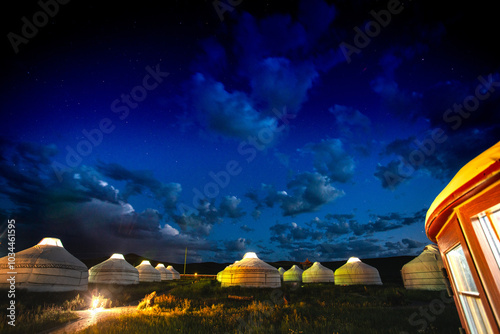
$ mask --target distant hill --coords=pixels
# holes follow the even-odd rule
[[[401,256],[397,257],[380,258],[366,259],[360,259],[365,263],[378,269],[383,283],[403,284],[400,272],[402,266],[414,258],[416,256]],[[215,275],[232,263],[201,262],[203,263],[190,263],[186,264],[186,274],[192,274],[196,273],[200,274]],[[124,255],[127,262],[135,266],[139,265],[144,260],[149,260],[154,267],[160,262],[166,266],[171,265],[180,273],[184,274],[184,264],[178,264],[155,260],[143,257],[136,254],[131,253]],[[267,262],[271,265],[277,268],[282,267],[286,270],[290,269],[295,264],[302,268],[300,262],[286,261],[278,261],[276,262]],[[334,271],[347,262],[345,261],[335,261],[331,262],[321,262],[322,265]],[[82,260],[89,268],[106,260],[106,257]]]

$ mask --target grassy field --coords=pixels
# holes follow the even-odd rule
[[[152,306],[142,308],[135,313],[120,316],[114,319],[109,319],[89,328],[81,333],[287,333],[456,333],[459,326],[458,316],[453,302],[443,292],[408,291],[399,286],[365,286],[342,287],[326,284],[304,285],[298,288],[284,287],[276,289],[221,288],[217,281],[199,280],[172,289],[166,294],[157,293]],[[228,298],[229,295],[243,297],[254,297],[250,300]]]
[[[183,284],[190,284],[190,282],[165,282],[161,283],[144,283],[137,285],[126,287],[111,285],[101,285],[89,284],[89,289],[84,292],[60,292],[56,293],[32,292],[28,292],[24,290],[17,290],[15,300],[16,311],[15,328],[7,324],[6,309],[9,305],[9,298],[7,298],[7,290],[0,290],[0,310],[0,333],[38,333],[75,319],[78,317],[71,311],[87,309],[91,306],[92,299],[92,295],[101,295],[106,298],[108,307],[122,306],[136,303],[148,293],[152,291],[157,291],[160,293],[164,293],[176,286],[180,287]]]
[[[26,322],[24,329],[17,328],[13,331],[6,324],[5,317],[0,322],[0,332],[35,333],[71,318],[71,309],[85,308],[89,306],[91,293],[100,294],[108,299],[108,305],[119,306],[135,302],[156,290],[156,295],[149,306],[143,301],[135,312],[104,320],[88,328],[80,333],[293,333],[440,333],[456,333],[460,324],[454,303],[443,292],[409,291],[398,285],[341,287],[330,284],[315,284],[296,287],[284,286],[278,289],[221,288],[219,282],[208,279],[198,279],[146,284],[124,288],[100,285],[90,285],[87,294],[76,296],[52,295],[51,300],[43,301],[47,297],[40,294],[19,296],[19,300],[28,306],[18,313]],[[61,315],[55,321],[44,316],[46,311]],[[30,321],[33,316],[39,320]]]

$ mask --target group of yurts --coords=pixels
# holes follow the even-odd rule
[[[86,265],[68,252],[63,246],[61,240],[54,238],[44,238],[37,245],[19,252],[13,257],[6,256],[0,259],[0,288],[10,288],[13,275],[15,279],[14,287],[31,291],[58,291],[87,290],[89,283],[97,283],[127,285],[143,282],[155,282],[180,279],[180,274],[171,266],[166,267],[160,263],[155,268],[146,260],[136,267],[127,262],[122,254],[114,254],[108,259],[88,269]],[[254,252],[245,253],[244,258],[228,266],[216,276],[222,287],[236,286],[249,287],[280,287],[282,283],[291,284],[333,282],[337,285],[382,285],[378,269],[364,263],[357,258],[352,257],[342,266],[334,271],[316,262],[304,271],[295,264],[288,271],[281,267],[278,269],[259,259]],[[443,264],[438,248],[434,245],[427,245],[421,254],[403,266],[401,272],[404,285],[407,289],[439,290],[447,288],[441,272]]]

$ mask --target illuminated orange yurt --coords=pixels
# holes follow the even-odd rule
[[[87,290],[88,282],[88,270],[85,264],[69,253],[63,246],[61,241],[56,238],[43,238],[37,245],[19,252],[15,253],[14,268],[9,268],[8,256],[0,259],[0,288],[8,288],[9,286],[7,279],[14,275],[10,272],[16,272],[15,277],[15,287],[21,289],[40,292],[45,291],[57,292],[58,291],[83,291]]]
[[[465,165],[436,198],[428,210],[425,225],[426,233],[430,240],[437,243],[445,266],[463,328],[469,333],[500,333],[500,238],[500,141]]]
[[[274,267],[259,259],[254,252],[249,252],[244,255],[243,259],[225,268],[221,273],[220,279],[222,287],[236,286],[249,287],[269,287],[273,288],[281,286],[281,280],[279,271]]]

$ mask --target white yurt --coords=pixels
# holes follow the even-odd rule
[[[167,270],[164,264],[160,263],[154,268],[159,271],[161,275],[161,281],[173,280],[173,274],[171,271]]]
[[[280,274],[281,279],[283,279],[283,275],[286,270],[282,267],[279,267],[278,270]]]
[[[281,286],[281,280],[279,271],[274,267],[259,259],[254,252],[249,252],[244,255],[242,260],[238,261],[224,269],[220,277],[222,287],[236,286],[249,287],[254,287],[273,288]]]
[[[335,285],[382,285],[382,282],[379,273],[377,269],[362,262],[359,258],[351,257],[346,263],[335,271]]]
[[[160,282],[161,280],[161,273],[152,266],[148,260],[143,260],[139,265],[135,267],[138,270],[139,274],[139,282]]]
[[[236,260],[234,263],[229,265],[217,274],[217,281],[222,282],[222,278],[224,274],[225,276],[225,270],[230,267],[231,267],[238,262],[240,261]]]
[[[166,269],[172,273],[174,281],[176,279],[180,279],[180,273],[176,271],[173,267],[174,266],[169,265]]]
[[[11,269],[7,256],[0,259],[0,288],[9,288],[9,283],[8,279],[12,276],[11,272],[16,272],[15,277],[15,284],[16,288],[39,292],[46,291],[54,292],[63,291],[83,291],[87,290],[88,284],[88,269],[85,264],[69,253],[63,246],[61,241],[56,238],[43,238],[37,245],[19,252],[15,253],[14,267]]]
[[[225,270],[220,271],[217,275],[217,281],[222,283],[223,279],[227,273],[226,270],[226,269],[231,266],[229,266],[224,269]]]
[[[330,282],[334,282],[334,274],[332,270],[325,267],[319,262],[314,262],[312,266],[304,271],[303,270],[302,277],[302,283],[309,283]]]
[[[89,269],[89,283],[114,284],[127,285],[139,283],[139,273],[137,269],[126,261],[122,254],[115,253],[108,259],[94,266]]]
[[[286,282],[302,282],[302,278],[303,270],[296,265],[293,265],[289,270],[284,272],[283,275],[283,281]]]
[[[401,272],[405,288],[408,289],[433,290],[442,290],[446,289],[445,281],[443,276],[441,270],[444,267],[442,259],[437,245],[431,244],[425,247],[421,254],[403,266]]]

